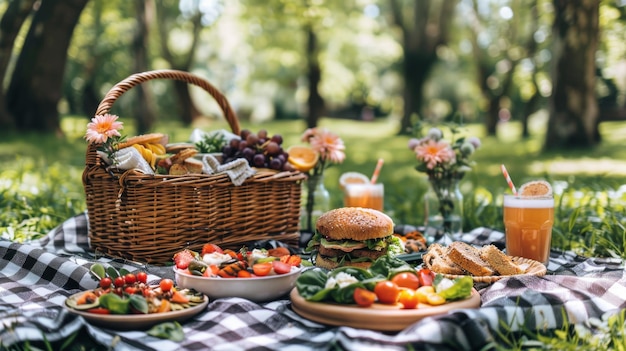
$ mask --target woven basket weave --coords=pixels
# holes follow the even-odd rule
[[[171,263],[173,254],[185,248],[199,251],[206,242],[237,250],[248,243],[260,240],[279,240],[291,245],[297,245],[299,237],[301,182],[306,176],[300,172],[282,172],[260,169],[240,186],[234,186],[227,174],[149,175],[134,171],[119,171],[107,168],[97,154],[97,145],[90,144],[87,149],[86,162],[83,178],[89,222],[89,237],[91,247],[97,252],[116,257],[147,263]],[[225,97],[207,81],[189,73],[171,70],[158,70],[134,74],[115,85],[105,96],[99,105],[96,115],[106,114],[121,95],[135,86],[153,79],[167,79],[183,81],[203,88],[218,102],[233,133],[239,134],[240,126],[236,116]]]

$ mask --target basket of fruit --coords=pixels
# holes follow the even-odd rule
[[[83,180],[88,214],[90,246],[98,253],[146,263],[171,263],[172,255],[184,248],[199,250],[205,242],[215,242],[225,248],[238,249],[245,245],[264,240],[277,240],[293,246],[298,244],[301,192],[301,182],[306,178],[305,174],[288,167],[289,163],[285,161],[279,165],[268,156],[263,164],[251,154],[248,160],[253,173],[236,185],[228,169],[222,172],[203,172],[192,150],[175,148],[167,150],[167,136],[159,132],[123,139],[115,148],[134,144],[155,172],[142,172],[135,168],[126,170],[113,166],[103,153],[103,143],[91,142],[87,149]],[[125,92],[142,83],[156,79],[167,79],[181,81],[200,87],[210,94],[220,106],[233,134],[242,137],[240,144],[249,137],[259,144],[251,149],[260,154],[267,153],[268,136],[241,129],[236,115],[225,97],[208,81],[187,72],[172,70],[159,70],[133,74],[110,89],[98,106],[96,116],[107,116],[115,101]],[[274,136],[273,153],[280,153],[283,162],[288,155],[282,148],[281,136]],[[235,153],[230,150],[230,157],[220,158],[219,162],[232,161],[238,157],[244,158],[244,151]]]

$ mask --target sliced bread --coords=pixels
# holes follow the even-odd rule
[[[447,249],[443,246],[437,243],[435,243],[430,245],[428,251],[423,257],[423,261],[426,267],[437,273],[457,275],[462,275],[467,274],[465,270],[453,262],[448,258],[446,253]]]
[[[480,258],[486,262],[500,275],[513,275],[520,274],[524,272],[522,268],[517,265],[513,262],[511,257],[505,254],[494,245],[485,245],[480,250]]]
[[[458,241],[455,241],[448,246],[447,255],[450,259],[453,262],[475,276],[485,276],[494,275],[494,271],[487,262],[480,258],[480,250],[466,243]]]

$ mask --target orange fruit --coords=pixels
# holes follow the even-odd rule
[[[523,184],[518,192],[522,196],[552,196],[552,187],[547,181],[539,180],[537,181],[533,181]]]
[[[319,158],[319,154],[310,147],[306,146],[292,146],[286,151],[289,155],[288,162],[292,164],[296,170],[303,172],[307,172],[315,166]]]
[[[344,190],[347,184],[365,184],[370,182],[369,178],[365,175],[361,173],[357,172],[346,172],[341,175],[339,179],[340,188]]]

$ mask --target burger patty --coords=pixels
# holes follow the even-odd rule
[[[349,255],[354,258],[361,258],[366,257],[374,260],[386,254],[387,250],[378,251],[366,249],[356,249],[352,251],[348,252],[343,251],[339,249],[331,249],[320,245],[319,248],[319,254],[323,256],[330,257],[339,257],[345,255]]]

